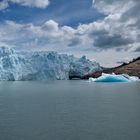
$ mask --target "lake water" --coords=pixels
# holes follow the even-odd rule
[[[0,82],[0,140],[140,140],[140,83],[89,83],[86,81],[50,81],[48,82]]]

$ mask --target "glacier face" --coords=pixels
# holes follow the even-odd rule
[[[101,69],[100,65],[94,61],[91,61],[87,59],[83,56],[82,58],[77,58],[72,55],[60,54],[56,52],[17,52],[13,49],[4,47],[0,47],[0,80],[5,80],[9,81],[22,80],[20,81],[27,80],[64,80],[69,79],[70,76],[74,76],[81,77],[89,73],[94,72]]]

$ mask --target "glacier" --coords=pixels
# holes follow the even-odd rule
[[[126,74],[117,75],[113,73],[112,74],[108,74],[102,73],[102,75],[100,77],[96,78],[89,78],[89,82],[133,82],[140,81],[138,77],[134,76],[130,76]]]
[[[91,61],[89,60],[84,56],[80,58],[75,57],[72,55],[63,54],[59,54],[56,52],[35,51],[33,52],[25,52],[19,51],[21,52],[16,51],[13,49],[5,47],[0,47],[0,80],[3,81],[19,81],[40,80],[68,80],[70,76],[72,76],[81,77],[85,75],[96,71],[101,70],[101,68],[99,64],[95,61]]]

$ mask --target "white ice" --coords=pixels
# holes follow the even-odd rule
[[[131,82],[140,81],[140,79],[138,77],[134,76],[130,76],[126,74],[119,75],[113,74],[108,74],[102,73],[102,76],[101,76],[97,78],[89,78],[89,82]]]
[[[101,69],[100,65],[97,62],[86,59],[86,57],[78,58],[74,57],[73,55],[59,54],[55,52],[37,52],[39,51],[33,52],[16,52],[15,50],[8,48],[4,47],[0,47],[0,80],[12,80],[10,81],[19,80],[55,80],[59,79],[60,80],[69,79],[69,76],[76,76],[81,77],[89,73],[94,72]]]

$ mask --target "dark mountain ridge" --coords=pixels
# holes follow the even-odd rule
[[[92,73],[89,74],[84,76],[83,79],[88,79],[90,77],[97,78],[101,76],[103,72],[104,73],[112,74],[110,73],[121,74],[127,74],[131,76],[136,76],[140,78],[140,57],[139,57],[135,59],[134,59],[128,63],[124,63],[121,65],[116,67],[110,68],[101,67],[103,68],[101,69],[103,70]]]

